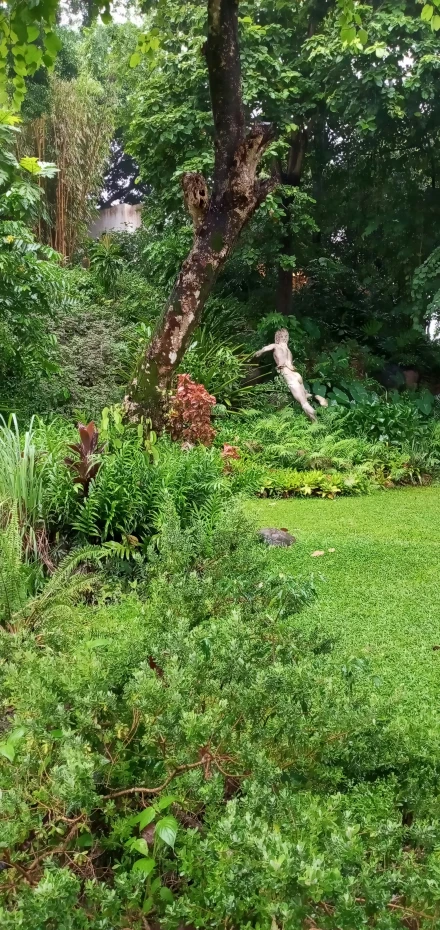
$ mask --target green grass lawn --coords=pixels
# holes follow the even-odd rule
[[[440,712],[440,652],[432,649],[440,644],[440,488],[379,492],[370,496],[343,498],[336,500],[266,500],[250,506],[260,526],[287,527],[298,540],[290,549],[278,549],[274,558],[280,567],[302,576],[314,575],[318,593],[316,600],[299,614],[298,621],[302,626],[319,627],[335,639],[333,658],[338,663],[349,656],[368,657],[375,675],[380,677],[382,694],[395,697],[407,713],[415,713],[428,729]],[[313,550],[327,550],[323,557],[311,558]]]

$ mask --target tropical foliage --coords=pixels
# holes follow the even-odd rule
[[[14,152],[15,137],[19,131],[16,119],[2,110],[0,117],[0,300],[1,323],[0,374],[4,404],[4,391],[14,392],[25,377],[30,389],[42,374],[47,374],[54,370],[54,340],[48,332],[51,318],[55,315],[57,303],[62,299],[63,280],[60,272],[57,254],[36,239],[29,225],[38,218],[41,207],[40,189],[35,181],[43,177],[52,177],[57,172],[54,165],[42,163],[34,157],[23,157],[18,161]]]
[[[439,49],[440,9],[437,2],[317,3],[147,0],[139,7],[106,2],[0,1],[0,551],[0,923],[3,930],[349,930],[425,930],[440,922],[436,582],[440,436]],[[269,354],[254,356],[286,328],[294,364],[317,410],[314,424],[305,419]],[[140,229],[93,232],[98,207],[143,204]],[[284,550],[268,548],[258,531],[263,522],[298,537]],[[161,401],[145,410],[132,393],[137,378]],[[226,37],[232,38],[227,70],[221,53]]]

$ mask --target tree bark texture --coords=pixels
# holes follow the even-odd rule
[[[233,248],[243,228],[276,183],[276,178],[258,179],[257,172],[261,158],[273,135],[270,125],[258,123],[246,128],[242,98],[238,30],[238,0],[208,0],[208,34],[205,48],[214,124],[215,162],[211,194],[203,176],[198,173],[185,174],[182,180],[184,199],[194,224],[194,240],[192,248],[182,266],[170,297],[150,343],[142,356],[125,402],[126,415],[134,420],[145,414],[159,426],[165,397],[170,387],[175,369],[183,357],[193,332],[200,322],[204,306],[217,277]]]

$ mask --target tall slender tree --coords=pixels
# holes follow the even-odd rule
[[[193,172],[184,174],[182,181],[184,199],[193,221],[194,239],[192,247],[182,266],[174,287],[152,339],[142,356],[125,402],[127,415],[134,418],[146,412],[155,422],[160,421],[165,393],[170,386],[174,372],[184,353],[192,333],[200,321],[206,300],[221,269],[224,265],[243,228],[277,182],[275,177],[258,178],[258,169],[263,155],[273,137],[272,126],[255,120],[247,125],[243,103],[241,69],[238,33],[238,0],[208,0],[208,24],[207,39],[204,49],[208,71],[214,130],[214,166],[211,190],[202,174]]]

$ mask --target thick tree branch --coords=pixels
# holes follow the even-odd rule
[[[269,193],[270,193],[280,184],[280,178],[278,174],[274,172],[270,177],[257,180],[256,183],[256,207],[257,209],[264,201]]]
[[[193,221],[195,232],[203,221],[209,202],[209,193],[207,184],[202,174],[198,172],[186,172],[182,177],[182,183],[185,205]]]
[[[283,254],[285,258],[292,259],[295,251],[294,237],[292,231],[293,191],[289,193],[288,188],[295,188],[300,185],[305,163],[305,158],[309,137],[309,131],[304,126],[291,135],[289,153],[286,168],[281,167],[281,180],[285,187],[282,198],[284,211],[282,245]],[[291,265],[280,262],[278,269],[277,308],[280,313],[286,316],[290,315],[292,311],[293,294]]]
[[[238,12],[239,0],[208,0],[208,36],[206,46],[206,58],[208,67],[210,91],[215,133],[215,170],[214,195],[222,192],[227,180],[232,160],[245,136],[245,118],[242,100],[241,71],[238,36]]]
[[[306,151],[308,143],[308,133],[305,127],[299,130],[291,137],[288,163],[286,172],[283,178],[283,183],[293,186],[299,186],[303,170]]]
[[[171,385],[174,372],[184,354],[192,334],[200,322],[204,306],[218,276],[242,231],[266,196],[277,184],[278,177],[260,180],[257,175],[260,161],[273,136],[273,127],[267,123],[257,122],[246,128],[241,88],[241,71],[238,40],[238,0],[208,0],[208,36],[205,48],[208,69],[215,135],[215,159],[212,190],[210,198],[205,180],[200,173],[187,173],[181,178],[185,202],[194,222],[194,240],[191,250],[183,263],[163,315],[158,322],[154,335],[138,363],[137,371],[125,400],[126,415],[131,419],[138,419],[147,413],[157,428],[163,424],[167,392]]]

